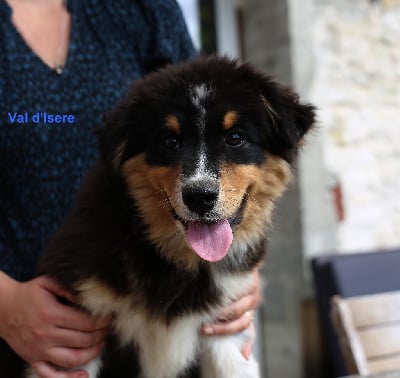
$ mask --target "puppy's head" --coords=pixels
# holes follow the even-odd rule
[[[212,57],[199,59],[160,70],[135,83],[127,97],[108,117],[101,142],[104,162],[115,172],[123,177],[144,222],[148,227],[148,237],[172,260],[189,264],[203,260],[214,262],[233,254],[237,260],[250,247],[255,246],[264,235],[269,222],[274,200],[282,194],[290,178],[290,169],[303,137],[312,126],[314,119],[313,106],[300,104],[296,95],[290,90],[280,86],[248,65],[241,65],[228,59]]]

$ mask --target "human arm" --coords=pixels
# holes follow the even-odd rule
[[[0,337],[4,338],[11,348],[34,368],[41,378],[82,378],[88,376],[84,371],[66,372],[57,371],[51,364],[66,368],[75,368],[84,364],[94,358],[101,350],[102,342],[108,330],[109,319],[95,318],[84,312],[59,302],[56,297],[61,297],[73,301],[71,295],[61,288],[57,283],[47,276],[42,276],[24,283],[16,281],[0,271],[0,329]]]

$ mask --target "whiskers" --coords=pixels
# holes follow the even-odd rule
[[[157,204],[163,209],[169,210],[173,208],[169,199],[167,190],[165,188],[161,188],[161,189],[153,193],[148,197],[151,199],[155,199],[157,200]]]
[[[257,204],[255,205],[261,206],[261,204],[258,199],[255,196],[251,195],[247,190],[243,192],[243,194],[242,198],[246,197],[246,200],[249,201],[249,200],[255,203]],[[241,193],[242,191],[241,189],[233,188],[227,188],[229,189],[224,189],[221,191],[226,192],[232,192]]]

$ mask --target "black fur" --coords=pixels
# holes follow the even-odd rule
[[[77,284],[83,282],[89,277],[95,277],[104,282],[122,296],[130,294],[131,290],[135,290],[136,294],[141,293],[138,305],[145,307],[155,316],[164,318],[169,321],[185,313],[206,309],[209,305],[217,302],[218,291],[210,280],[208,266],[202,265],[196,274],[191,274],[161,257],[157,249],[146,239],[146,228],[141,221],[131,200],[124,191],[124,183],[115,177],[111,178],[105,174],[104,166],[98,164],[90,173],[83,185],[81,193],[72,213],[67,219],[60,231],[49,244],[40,264],[40,273],[50,272],[64,286],[70,291],[75,292]]]
[[[106,123],[112,126],[105,128],[103,137],[102,150],[107,162],[122,141],[128,141],[127,147],[121,160],[120,165],[129,157],[147,150],[147,162],[152,165],[169,165],[183,161],[187,162],[187,167],[193,167],[193,148],[196,144],[198,136],[194,127],[198,113],[189,98],[188,88],[207,82],[215,89],[215,96],[208,99],[204,105],[207,109],[206,128],[211,156],[218,156],[220,160],[243,164],[262,164],[265,149],[291,163],[296,157],[299,141],[314,123],[314,106],[300,104],[297,95],[291,89],[279,85],[270,78],[259,73],[247,64],[239,65],[238,62],[222,58],[212,57],[165,68],[137,82],[123,102],[107,118]],[[238,129],[246,129],[246,137],[250,143],[242,147],[240,153],[231,151],[220,144],[222,129],[215,127],[223,122],[221,118],[228,110],[237,110],[240,115]],[[178,154],[173,151],[165,151],[160,143],[170,132],[166,130],[160,135],[159,128],[164,122],[164,117],[172,113],[176,114],[187,137],[185,143],[186,147]],[[278,115],[274,123],[268,115],[259,96],[264,96]]]
[[[210,276],[209,264],[201,263],[198,270],[191,273],[164,258],[146,236],[147,228],[138,214],[137,205],[128,193],[127,185],[119,169],[131,156],[144,152],[149,166],[171,166],[183,162],[183,174],[190,174],[193,164],[193,150],[198,143],[199,136],[194,126],[200,116],[189,97],[189,88],[211,81],[214,94],[203,104],[207,109],[205,128],[210,167],[216,173],[221,162],[262,165],[266,150],[292,163],[297,151],[299,141],[314,121],[313,107],[306,105],[300,105],[297,98],[290,90],[279,86],[247,65],[240,65],[227,59],[212,57],[162,69],[135,83],[125,99],[107,116],[100,140],[102,156],[85,180],[74,208],[60,230],[49,244],[40,263],[39,274],[49,273],[75,295],[79,284],[92,277],[112,288],[120,296],[129,296],[152,317],[163,319],[167,323],[182,315],[204,310],[218,303],[220,293]],[[101,371],[100,378],[135,377],[140,369],[134,347],[120,348],[114,336],[110,336],[103,352],[105,365]],[[239,113],[238,123],[233,130],[244,135],[245,143],[238,147],[228,146],[223,142],[227,132],[220,127],[223,115],[231,109]],[[263,252],[261,248],[248,253],[241,263],[228,262],[220,266],[232,273],[250,271],[262,260]],[[177,116],[182,129],[180,135],[172,135],[179,139],[177,148],[165,148],[165,138],[171,136],[171,131],[163,127],[167,115],[172,113]],[[183,372],[180,378],[196,377],[199,369],[194,365],[189,371]],[[266,98],[276,113],[272,118],[261,99]],[[120,149],[121,155],[115,154]]]

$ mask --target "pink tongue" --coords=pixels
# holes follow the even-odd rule
[[[200,223],[190,222],[188,227],[187,236],[189,243],[196,253],[202,258],[210,262],[215,262],[220,260],[225,257],[229,249],[233,239],[232,230],[228,221],[225,220],[217,223],[202,224]]]

